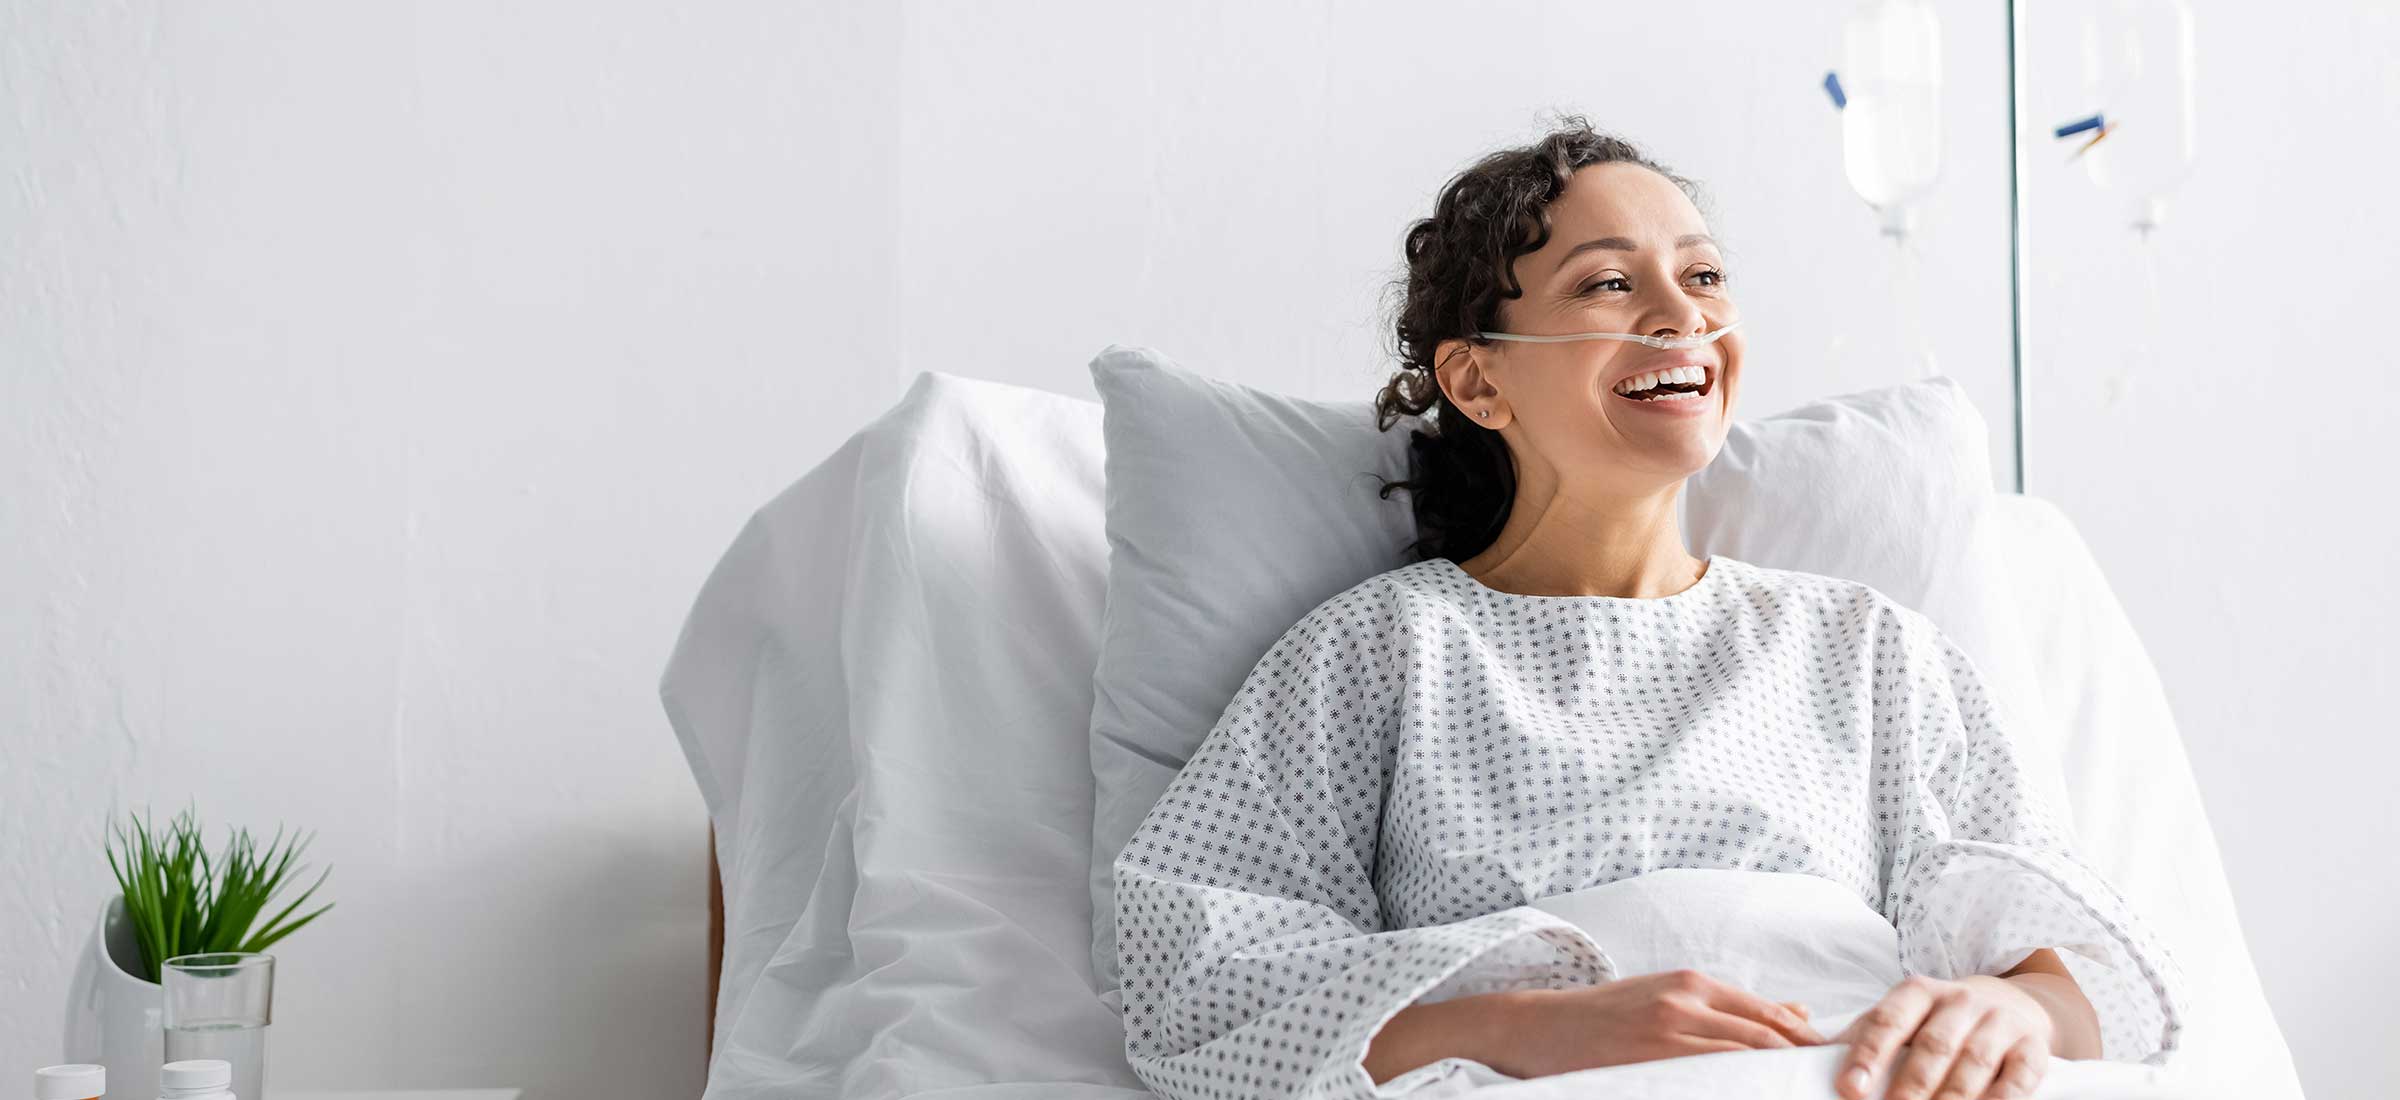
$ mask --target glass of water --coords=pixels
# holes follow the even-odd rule
[[[218,953],[175,956],[162,964],[164,1044],[164,1060],[221,1059],[231,1064],[234,1100],[263,1100],[265,1036],[271,1017],[274,957],[264,953]]]

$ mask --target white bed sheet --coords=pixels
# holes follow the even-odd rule
[[[1120,1017],[1090,992],[1088,870],[1092,789],[1087,736],[1105,569],[1099,405],[1040,391],[927,371],[897,404],[752,517],[705,583],[661,681],[661,697],[707,802],[718,837],[727,929],[707,1100],[1147,1097],[1124,1060]]]
[[[1090,990],[1088,868],[1092,790],[1086,742],[1105,575],[1099,405],[1042,391],[925,371],[898,405],[752,517],[701,591],[661,683],[661,696],[718,829],[729,926],[707,1100],[778,1097],[1141,1100],[1150,1096],[1125,1064],[1117,1012]],[[2301,1094],[2242,941],[2215,846],[2156,675],[2096,566],[2062,514],[2039,499],[2004,497],[2002,526],[2047,713],[2057,716],[2072,815],[2091,861],[2153,919],[2196,981],[2194,1023],[2163,1092],[2147,1067],[2057,1062],[2044,1097],[2218,1096],[2286,1100]],[[1742,1052],[1613,1068],[1608,1097],[1831,1097],[1836,1049]],[[1599,1094],[1567,1075],[1485,1087],[1481,1100],[1554,1100]]]
[[[1629,977],[1699,965],[1707,974],[1774,1001],[1802,1003],[1820,1034],[1834,1035],[1877,1002],[1902,976],[1898,932],[1881,913],[1841,885],[1815,875],[1715,868],[1673,868],[1537,900],[1531,905],[1575,924],[1606,952],[1619,974]],[[1829,1044],[1798,1049],[1732,1052],[1600,1068],[1520,1081],[1469,1060],[1417,1071],[1440,1079],[1408,1094],[1409,1100],[1431,1100],[1470,1095],[1479,1100],[1591,1100],[1602,1097],[1770,1097],[1797,1100],[1839,1100],[1832,1086],[1846,1048]],[[2035,1096],[2132,1098],[2181,1096],[2160,1068],[2123,1062],[2073,1061],[2053,1057]]]

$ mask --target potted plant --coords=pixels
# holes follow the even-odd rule
[[[236,829],[213,857],[205,847],[193,811],[187,808],[161,830],[137,815],[110,825],[104,847],[119,890],[107,899],[69,989],[66,1059],[106,1065],[110,1080],[139,1089],[156,1082],[163,1057],[161,963],[177,955],[210,952],[257,952],[284,938],[332,907],[328,903],[302,915],[299,910],[322,884],[329,867],[304,891],[262,923],[258,918],[306,868],[294,864],[310,837],[286,837],[281,829],[262,847],[247,830]]]

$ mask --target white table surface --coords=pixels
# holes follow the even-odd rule
[[[514,1088],[403,1090],[270,1090],[267,1100],[521,1100],[521,1090]]]

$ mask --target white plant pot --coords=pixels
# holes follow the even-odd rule
[[[140,954],[133,927],[126,916],[121,894],[112,894],[101,913],[69,987],[65,1033],[65,1061],[105,1065],[110,1092],[140,1097],[157,1088],[163,1058],[162,985],[139,978]]]

